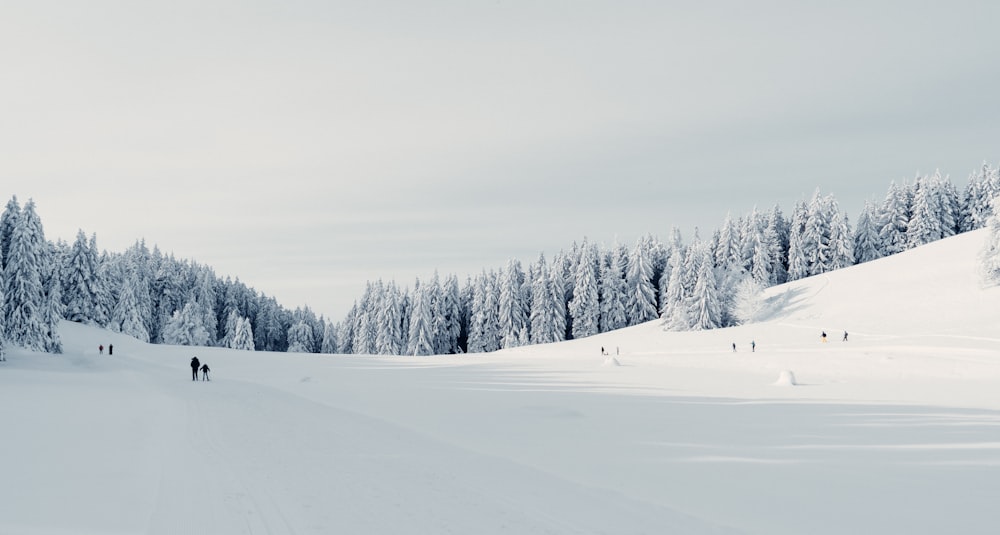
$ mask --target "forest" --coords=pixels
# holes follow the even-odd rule
[[[123,252],[99,251],[96,236],[79,231],[73,243],[47,241],[32,200],[22,207],[14,195],[0,215],[0,342],[49,353],[62,352],[57,327],[60,319],[105,327],[151,343],[222,347],[262,351],[389,355],[421,355],[488,352],[505,348],[585,337],[657,319],[669,330],[704,330],[751,322],[762,307],[760,293],[767,287],[881,258],[953,235],[984,227],[993,212],[991,201],[1000,193],[1000,170],[984,163],[961,191],[939,173],[890,186],[881,202],[867,202],[852,225],[833,195],[816,191],[810,199],[797,202],[788,216],[778,207],[725,219],[709,237],[696,234],[687,242],[674,227],[663,240],[648,233],[630,246],[594,244],[585,239],[547,259],[543,253],[525,267],[517,258],[460,281],[458,276],[434,274],[407,287],[393,281],[371,281],[344,318],[336,322],[315,315],[308,307],[287,310],[270,297],[192,260],[179,260],[139,241]]]

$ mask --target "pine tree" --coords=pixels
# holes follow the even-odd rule
[[[139,281],[134,276],[127,278],[113,312],[110,326],[113,331],[122,333],[133,337],[143,342],[149,342],[149,335],[139,309],[139,304],[136,294],[136,287]]]
[[[21,213],[21,209],[16,196],[12,196],[0,217],[0,259],[3,269],[5,269],[10,255],[10,246],[14,230],[17,225],[17,221]]]
[[[401,294],[394,281],[390,281],[387,285],[383,285],[380,281],[376,287],[381,295],[379,302],[376,319],[376,330],[375,353],[381,355],[402,355],[406,342],[406,335],[401,331],[402,317]]]
[[[230,341],[229,347],[233,349],[254,351],[255,347],[252,326],[249,318],[239,318],[237,322],[233,337]]]
[[[626,313],[626,301],[628,290],[621,263],[621,256],[615,247],[607,256],[601,273],[599,297],[600,301],[600,321],[599,328],[601,332],[607,332],[623,328],[629,325]]]
[[[878,227],[874,219],[872,204],[866,201],[864,206],[859,215],[854,234],[854,256],[857,263],[862,263],[871,261],[882,257],[883,246],[882,245]]]
[[[208,345],[210,335],[205,328],[201,311],[195,301],[191,300],[184,305],[183,309],[175,312],[165,327],[163,333],[163,342],[172,345],[197,346],[204,346]]]
[[[59,322],[63,316],[59,270],[57,262],[48,262],[49,266],[43,274],[43,288],[45,296],[42,321],[46,331],[46,352],[58,354],[64,352],[59,331]],[[52,257],[55,253],[51,252],[48,257]]]
[[[431,316],[431,297],[429,293],[429,286],[418,284],[414,290],[413,303],[410,318],[407,354],[417,356],[424,356],[434,354],[432,327],[434,322]]]
[[[830,271],[832,261],[831,240],[831,222],[833,215],[828,209],[828,204],[817,189],[809,205],[802,237],[802,248],[805,255],[808,275],[814,275]]]
[[[337,348],[336,353],[341,354],[352,354],[354,345],[354,327],[356,324],[356,318],[358,307],[357,302],[354,302],[343,320],[337,324]]]
[[[462,326],[462,315],[458,277],[452,274],[446,277],[441,296],[440,316],[435,319],[435,332],[440,338],[438,342],[438,353],[443,354],[456,354],[460,352],[459,343]]]
[[[563,268],[561,262],[557,261],[551,266],[549,274],[549,289],[551,293],[552,317],[551,315],[552,324],[550,331],[555,342],[562,341],[566,339],[569,328],[568,321],[568,305],[566,297],[566,284],[563,277]]]
[[[300,320],[293,324],[289,329],[287,337],[288,341],[288,347],[287,352],[294,353],[311,353],[315,342],[312,327],[304,321]]]
[[[353,330],[353,343],[351,353],[360,355],[363,354],[375,354],[375,336],[376,332],[374,324],[375,318],[375,311],[374,307],[375,303],[374,289],[373,285],[369,282],[363,295],[357,306],[357,312],[355,316],[355,326]]]
[[[793,212],[789,232],[788,267],[787,280],[792,281],[801,279],[810,275],[809,268],[809,262],[806,256],[806,243],[804,240],[805,229],[808,216],[808,211],[804,203],[800,201],[801,202],[797,203]]]
[[[323,336],[320,349],[320,353],[327,354],[332,354],[337,353],[337,328],[331,321],[325,321],[324,324]]]
[[[942,227],[941,214],[943,210],[941,203],[941,196],[938,191],[938,183],[932,179],[921,177],[914,182],[914,193],[910,217],[907,226],[906,236],[907,248],[911,248],[937,241],[945,235]]]
[[[1000,284],[1000,212],[996,209],[1000,201],[1000,196],[993,200],[994,207],[992,214],[987,221],[987,226],[988,230],[987,238],[980,256],[982,277],[989,284]]]
[[[671,260],[672,267],[664,294],[660,317],[665,328],[669,330],[686,330],[690,328],[690,319],[687,313],[686,295],[684,284],[684,252],[677,247]]]
[[[626,305],[626,315],[629,325],[635,325],[657,318],[656,292],[652,282],[653,270],[643,240],[638,240],[628,259],[626,282],[628,291]]]
[[[47,249],[40,221],[35,212],[34,202],[30,200],[17,218],[11,237],[6,266],[4,270],[4,317],[6,325],[8,341],[17,346],[38,351],[45,351],[52,344],[45,316],[48,305],[43,284],[43,268],[48,260],[46,255]]]
[[[830,261],[827,271],[840,269],[854,265],[854,242],[847,214],[841,213],[833,197],[829,195],[828,202],[830,217]]]
[[[599,296],[596,271],[596,255],[594,247],[584,244],[577,267],[574,282],[573,296],[569,304],[569,309],[572,320],[572,334],[574,339],[582,338],[598,334],[599,330]]]
[[[514,259],[510,259],[500,277],[498,303],[500,348],[510,348],[519,346],[526,342],[528,337],[528,326],[527,307],[523,300],[522,287],[524,283],[524,276],[520,263]]]
[[[882,225],[879,232],[880,240],[883,245],[883,256],[887,256],[904,251],[907,247],[907,232],[910,219],[910,203],[907,186],[898,186],[892,181],[880,211],[879,220]]]
[[[744,277],[737,285],[734,294],[734,308],[733,315],[740,324],[749,324],[758,321],[764,306],[763,291],[765,286],[753,277]]]
[[[697,278],[688,308],[690,317],[692,321],[691,328],[695,330],[713,329],[722,326],[723,311],[720,302],[720,296],[718,291],[716,275],[714,271],[711,255],[707,251],[700,265]]]
[[[90,249],[87,238],[83,231],[79,230],[67,261],[63,283],[65,287],[64,296],[66,320],[93,325],[96,321],[97,316],[96,307],[99,300],[99,288],[97,258],[96,252]]]

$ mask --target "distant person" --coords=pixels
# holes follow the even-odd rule
[[[737,352],[737,348],[735,343],[736,342],[732,343],[732,348],[733,352]]]
[[[821,341],[825,343],[826,341],[827,343],[827,335],[824,330],[821,334]]]
[[[848,334],[846,330],[843,335],[843,337],[842,341],[848,341]]]
[[[755,352],[755,341],[752,341],[751,344],[752,352]]]
[[[191,359],[191,363],[190,363],[192,370],[192,380],[197,382],[198,378],[198,372],[201,365],[199,360],[196,356]]]
[[[604,347],[602,345],[601,350],[601,354],[603,355],[607,355],[607,354]]]
[[[99,345],[99,354],[102,355],[103,355],[103,351],[104,347],[103,345]]]
[[[202,375],[202,380],[205,381],[211,380],[209,378],[209,373],[210,369],[207,364],[206,362],[204,365],[203,363],[201,367]]]
[[[108,348],[109,352],[109,356],[113,355],[113,344],[109,344]]]

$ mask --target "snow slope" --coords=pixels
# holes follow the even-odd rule
[[[767,318],[754,325],[697,333],[666,333],[654,322],[582,340],[481,355],[417,358],[267,354],[214,349],[147,345],[103,330],[67,323],[62,330],[66,354],[53,356],[10,350],[0,374],[0,534],[137,533],[239,534],[402,533],[677,533],[685,534],[996,533],[995,502],[1000,495],[1000,378],[998,288],[980,288],[974,261],[985,235],[980,230],[876,262],[770,289]],[[214,369],[212,382],[191,382],[188,361],[195,354]],[[97,355],[97,345],[114,343],[115,356]]]

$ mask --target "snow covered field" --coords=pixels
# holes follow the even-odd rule
[[[998,533],[1000,522],[1000,289],[980,287],[975,261],[986,231],[975,231],[886,259],[768,289],[769,309],[759,324],[707,332],[667,334],[654,322],[581,340],[480,355],[423,358],[272,354],[144,344],[103,330],[63,323],[64,356],[10,350],[0,372],[0,534],[183,534],[458,533],[884,534]],[[188,362],[194,354],[213,368],[212,382],[191,382]],[[114,356],[98,355],[97,345],[114,343]]]

